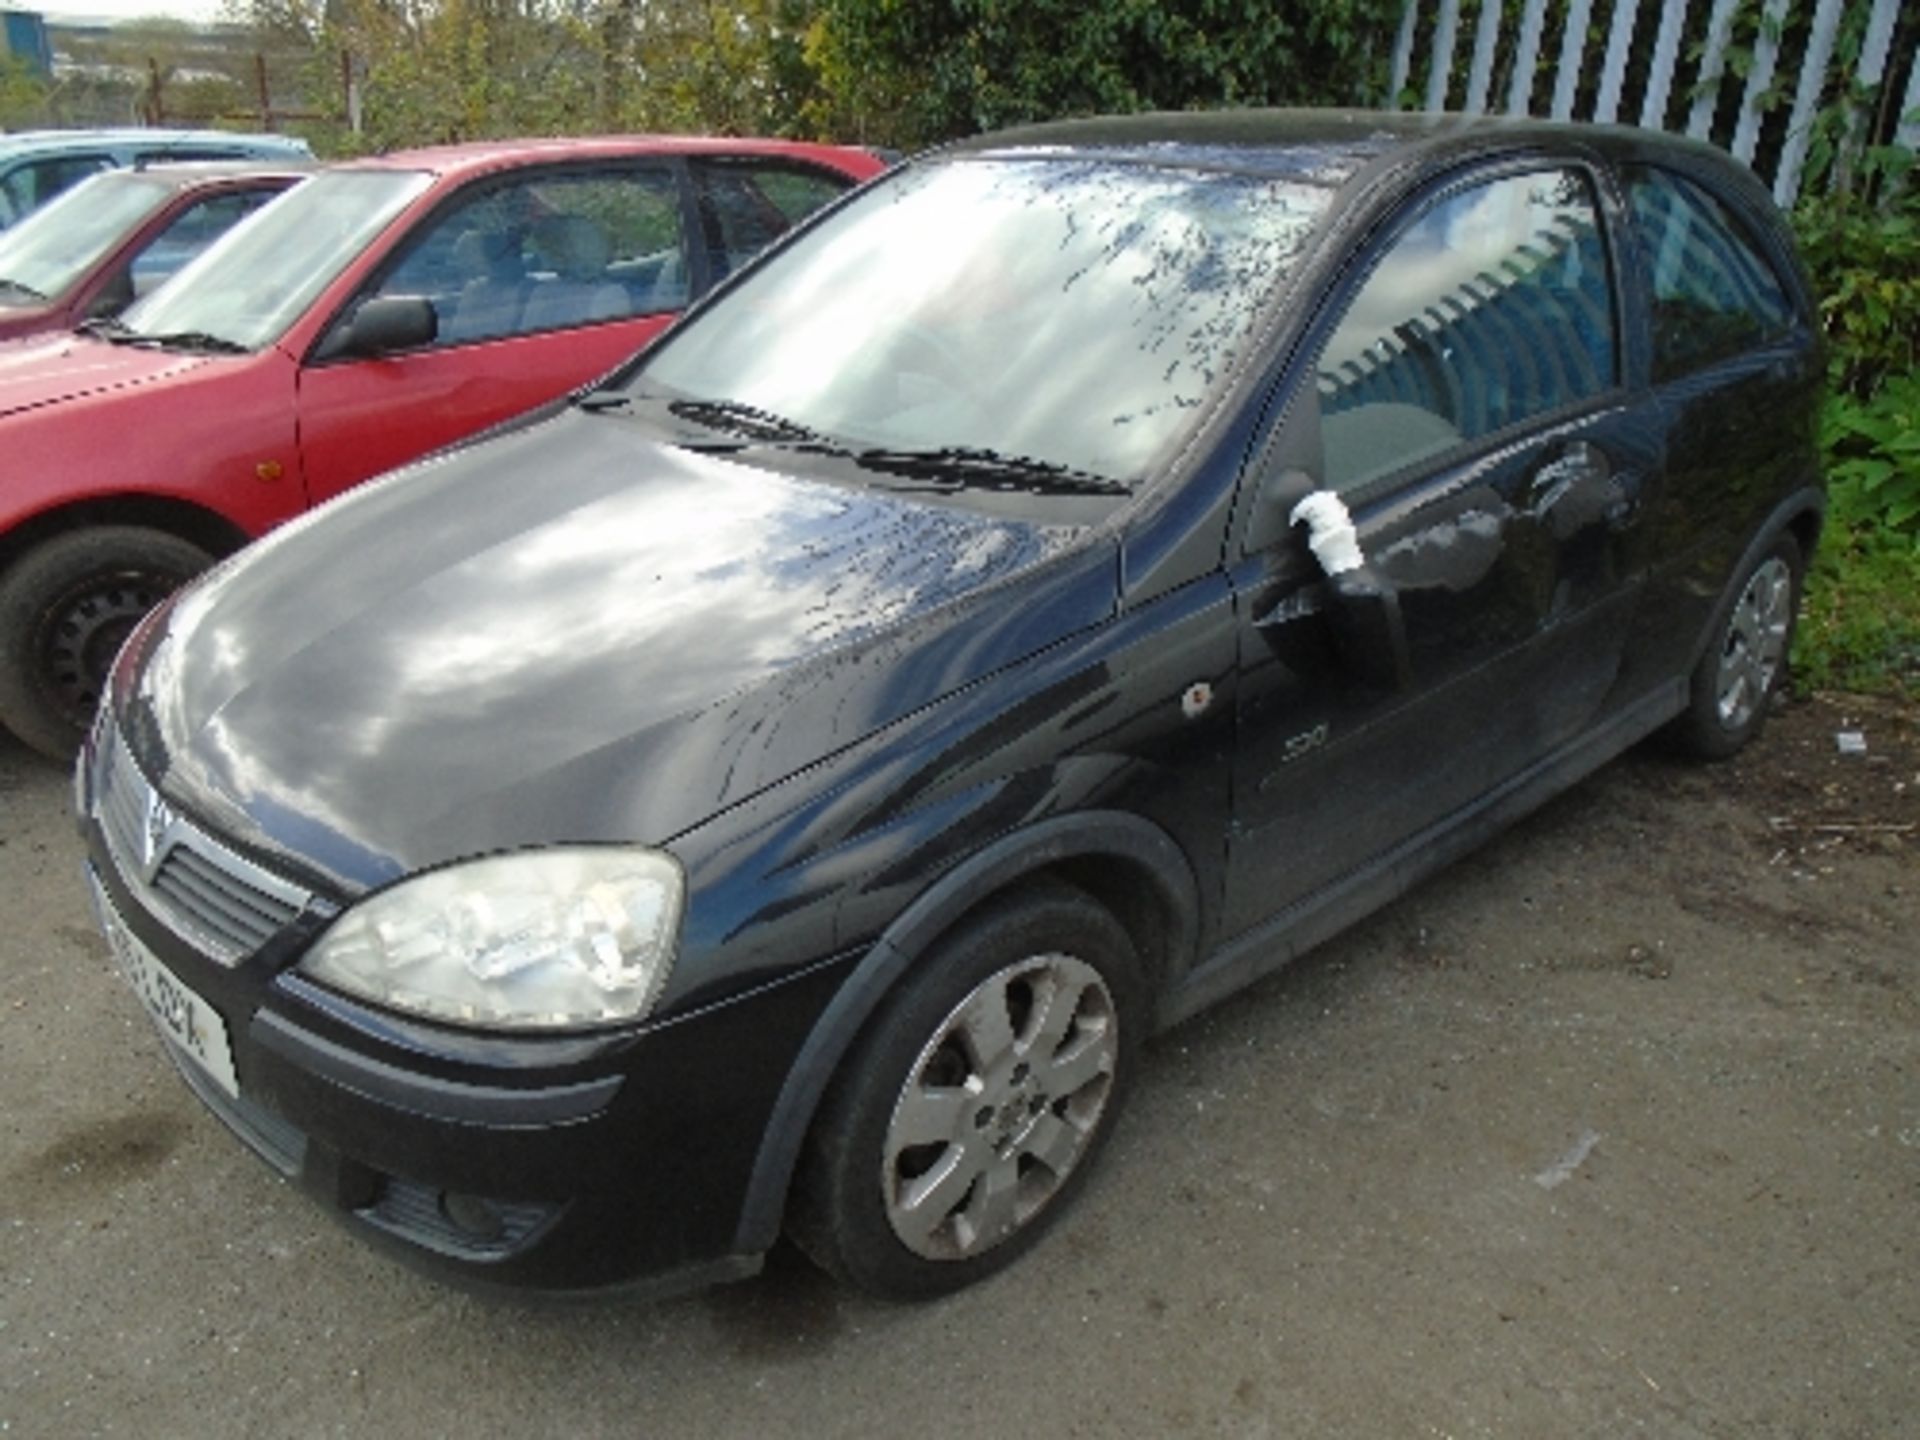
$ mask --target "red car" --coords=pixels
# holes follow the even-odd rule
[[[12,339],[45,331],[69,329],[87,319],[116,315],[190,261],[233,225],[311,171],[311,167],[277,166],[271,169],[243,162],[107,170],[81,182],[0,234],[0,339]]]
[[[0,497],[0,723],[48,755],[70,754],[95,706],[107,665],[137,617],[210,561],[354,484],[586,384],[653,338],[689,303],[803,216],[886,165],[868,150],[772,141],[645,137],[506,142],[403,153],[327,168],[261,210],[117,320],[92,321],[79,333],[0,346],[0,449],[9,456]]]

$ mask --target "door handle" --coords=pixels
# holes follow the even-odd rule
[[[1542,516],[1575,486],[1606,480],[1611,473],[1611,466],[1605,452],[1591,442],[1577,439],[1567,444],[1559,454],[1542,465],[1532,478],[1527,491],[1527,508]]]

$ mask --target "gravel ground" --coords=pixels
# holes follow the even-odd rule
[[[244,1152],[180,1086],[86,917],[63,777],[0,738],[0,1430],[11,1436],[871,1435],[915,1429],[1064,1436],[1888,1436],[1914,1433],[1920,1405],[1920,1021],[1914,937],[1920,914],[1920,710],[1823,696],[1778,713],[1754,751],[1723,767],[1690,768],[1643,750],[1615,764],[1482,851],[1281,975],[1161,1040],[1125,1123],[1077,1214],[1027,1261],[979,1289],[931,1307],[887,1307],[841,1292],[784,1251],[757,1281],[662,1304],[532,1308],[439,1289],[360,1246]],[[1841,754],[1838,733],[1861,733],[1865,754]]]

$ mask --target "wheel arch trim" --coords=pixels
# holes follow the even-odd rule
[[[946,872],[899,914],[863,955],[812,1028],[788,1072],[761,1137],[734,1241],[737,1254],[761,1253],[771,1246],[780,1231],[789,1186],[810,1126],[833,1076],[877,1009],[919,957],[956,922],[983,901],[1065,861],[1105,857],[1133,863],[1153,879],[1167,912],[1166,950],[1159,975],[1148,975],[1150,991],[1165,988],[1152,983],[1181,974],[1191,964],[1199,929],[1198,885],[1184,852],[1162,829],[1135,814],[1100,811],[1054,817],[1003,836]]]
[[[1809,487],[1797,490],[1782,500],[1755,531],[1753,538],[1732,567],[1705,625],[1694,641],[1686,664],[1690,672],[1715,642],[1736,599],[1744,577],[1782,537],[1791,537],[1801,548],[1803,566],[1812,564],[1813,550],[1825,517],[1826,501],[1823,491]]]
[[[107,493],[72,497],[28,515],[17,516],[0,535],[0,568],[10,564],[42,542],[65,532],[104,527],[139,527],[163,532],[208,551],[216,560],[245,545],[251,537],[241,526],[223,512],[198,501],[174,496],[142,493]]]

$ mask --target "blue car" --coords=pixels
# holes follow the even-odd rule
[[[10,226],[79,181],[102,170],[153,163],[252,159],[296,163],[313,159],[307,143],[297,138],[206,130],[128,128],[61,131],[30,131],[0,136],[0,230]]]

